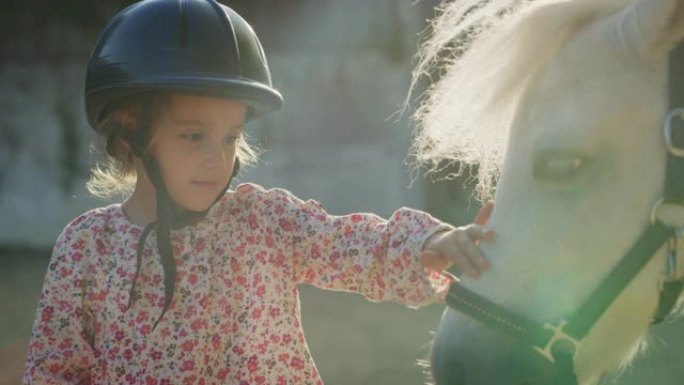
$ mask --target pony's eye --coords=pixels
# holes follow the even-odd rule
[[[533,167],[533,174],[536,179],[551,182],[561,182],[569,179],[577,175],[583,169],[587,162],[586,158],[576,154],[560,153],[545,153],[536,157]]]

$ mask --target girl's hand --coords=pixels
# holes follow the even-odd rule
[[[424,267],[440,272],[453,266],[473,278],[478,278],[482,272],[489,268],[490,264],[478,247],[480,241],[487,241],[494,238],[495,233],[485,228],[494,206],[493,201],[488,201],[479,211],[472,224],[433,234],[426,242],[420,258]]]

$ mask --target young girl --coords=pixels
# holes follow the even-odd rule
[[[283,98],[271,87],[270,74],[260,43],[248,24],[230,9],[211,0],[146,0],[131,6],[112,19],[99,38],[89,62],[85,95],[88,121],[103,139],[108,161],[95,169],[89,187],[100,194],[121,190],[132,179],[135,188],[124,203],[88,211],[66,226],[56,243],[37,310],[24,379],[25,384],[321,384],[321,380],[309,352],[301,326],[297,284],[306,283],[327,289],[360,292],[372,301],[393,300],[413,307],[443,299],[451,278],[439,272],[453,265],[475,277],[488,267],[476,244],[493,234],[477,224],[455,229],[422,212],[401,208],[387,221],[371,214],[329,215],[314,201],[302,201],[283,189],[266,190],[250,183],[227,189],[240,164],[254,162],[255,154],[243,139],[245,122],[279,108]],[[487,205],[477,222],[483,223],[492,207]]]

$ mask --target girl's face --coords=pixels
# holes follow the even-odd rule
[[[206,210],[213,202],[229,181],[234,165],[238,140],[243,132],[247,110],[246,106],[239,101],[184,94],[175,94],[170,97],[168,107],[155,122],[152,128],[153,136],[150,145],[150,150],[158,162],[163,179],[171,199],[178,205],[188,210],[201,211]]]

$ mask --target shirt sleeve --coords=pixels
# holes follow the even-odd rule
[[[425,269],[420,262],[419,256],[425,241],[433,233],[451,227],[423,212],[406,208],[396,211],[388,221],[374,214],[360,213],[336,217],[325,212],[316,200],[303,201],[283,190],[279,190],[290,219],[281,220],[280,228],[291,231],[294,278],[299,283],[305,283],[326,289],[357,292],[362,294],[371,301],[392,301],[415,307],[444,299],[451,280],[440,274]]]
[[[23,384],[90,384],[90,369],[94,364],[92,346],[89,341],[93,333],[86,331],[85,323],[88,313],[84,308],[84,276],[88,250],[84,246],[85,242],[73,226],[68,226],[58,238],[50,261],[38,305],[30,342],[23,380]]]

